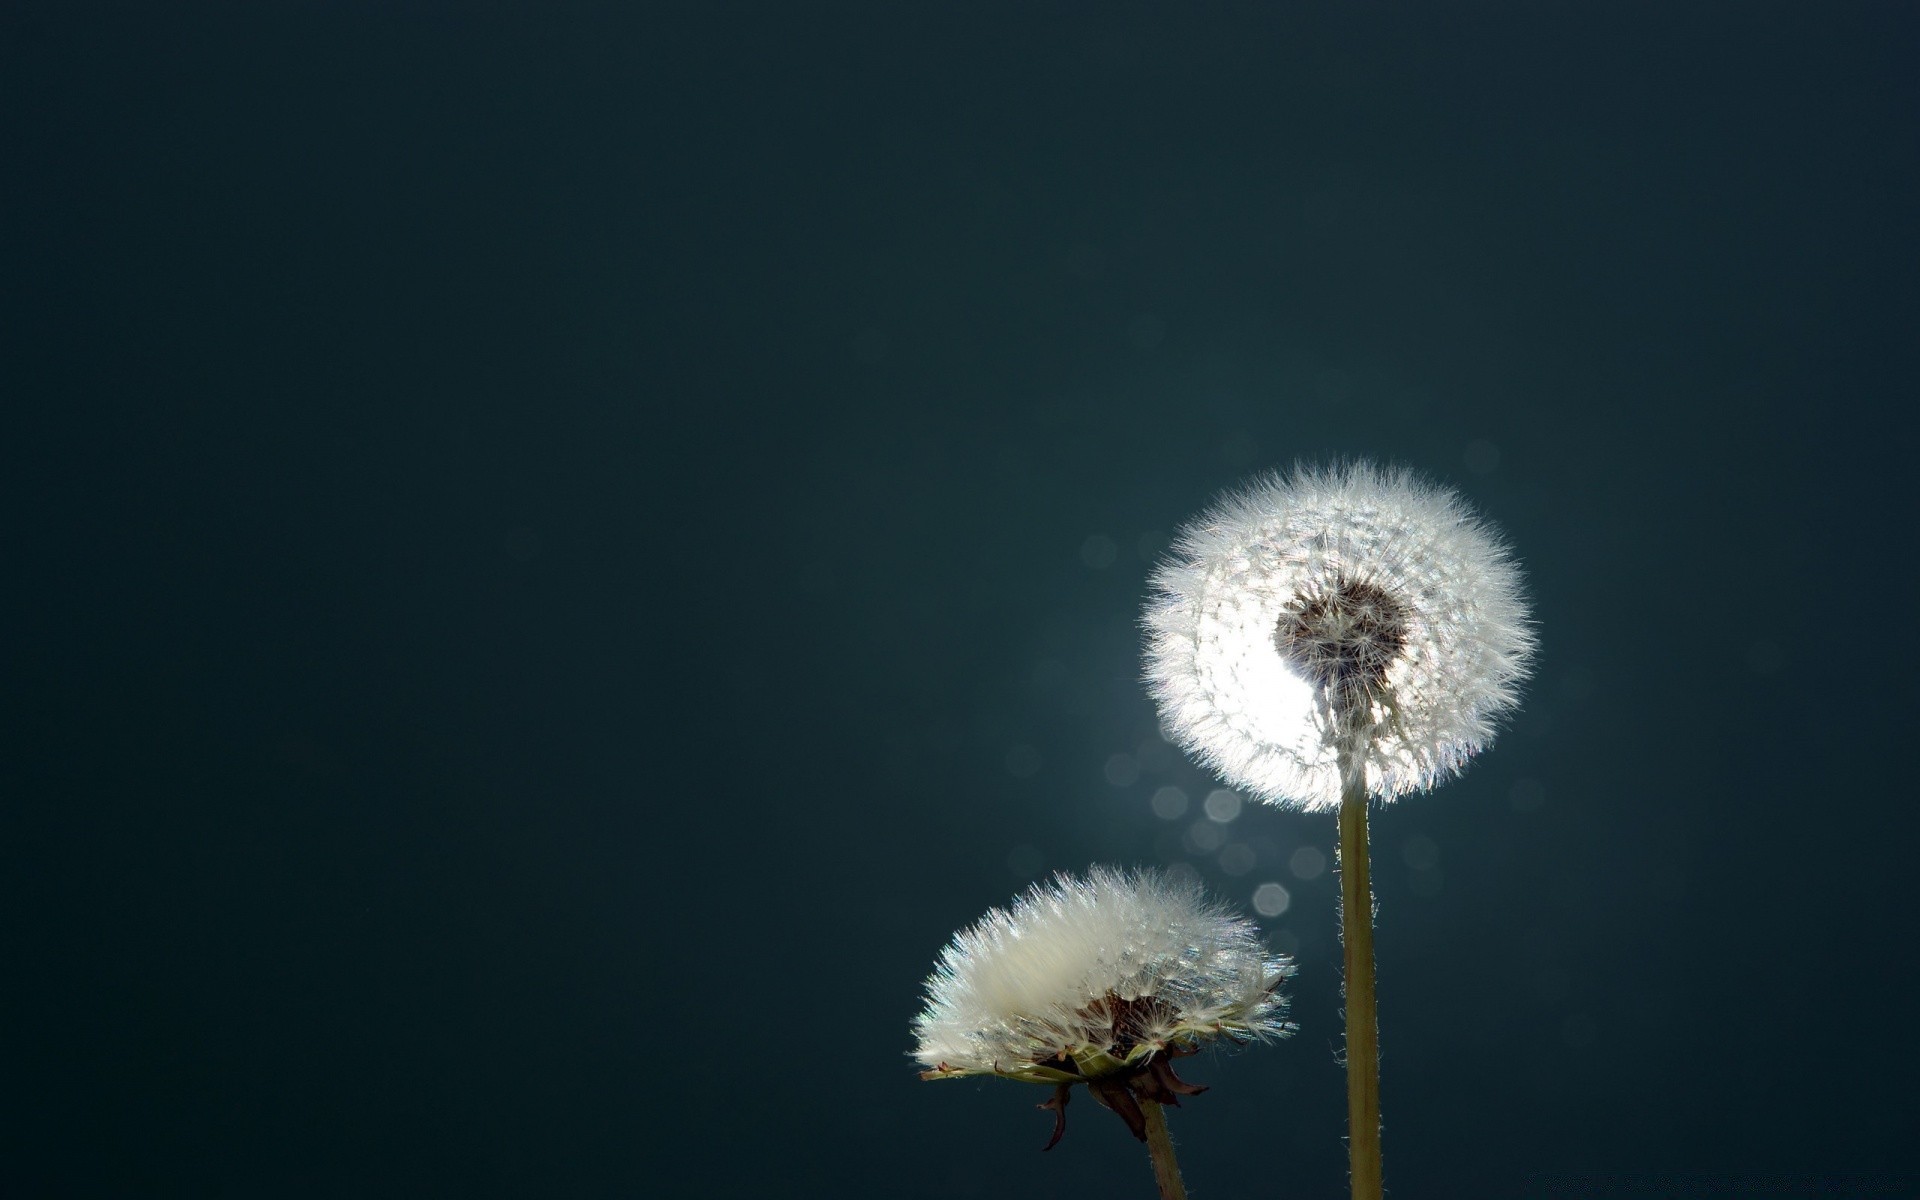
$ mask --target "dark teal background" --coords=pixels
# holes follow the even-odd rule
[[[1085,1097],[1053,1153],[1037,1087],[918,1083],[906,1056],[920,983],[949,934],[1047,870],[1187,861],[1241,907],[1266,880],[1292,892],[1268,933],[1299,955],[1296,1039],[1182,1065],[1214,1089],[1172,1116],[1195,1196],[1335,1197],[1345,1178],[1334,878],[1288,871],[1298,847],[1331,848],[1331,819],[1250,809],[1228,828],[1257,864],[1235,876],[1149,808],[1155,788],[1215,786],[1156,739],[1135,624],[1150,564],[1169,531],[1250,471],[1355,454],[1406,463],[1460,490],[1508,533],[1525,565],[1543,642],[1537,678],[1512,728],[1458,780],[1375,818],[1388,1186],[1397,1197],[1920,1195],[1913,1136],[1914,429],[1920,18],[1908,4],[173,4],[10,4],[0,15],[0,515],[7,1125],[0,1191],[17,1196],[1149,1196],[1145,1156]]]

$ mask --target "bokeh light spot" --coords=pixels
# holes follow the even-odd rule
[[[1242,799],[1236,792],[1226,789],[1215,789],[1208,794],[1203,806],[1207,816],[1210,820],[1224,824],[1233,821],[1240,813],[1242,806]]]
[[[1165,820],[1175,820],[1181,817],[1187,812],[1190,802],[1187,793],[1179,787],[1169,785],[1157,789],[1151,799],[1151,806],[1155,815]]]
[[[1247,843],[1235,842],[1225,847],[1220,853],[1218,860],[1222,870],[1229,875],[1236,876],[1244,875],[1253,869],[1257,862],[1257,854]]]
[[[1221,825],[1210,820],[1201,820],[1195,822],[1187,831],[1186,844],[1196,853],[1211,853],[1218,850],[1226,842],[1227,834]]]
[[[1290,894],[1286,888],[1277,882],[1267,882],[1257,886],[1252,895],[1252,902],[1255,909],[1260,915],[1271,918],[1280,915],[1286,911],[1290,904]]]
[[[1296,879],[1305,881],[1317,878],[1325,872],[1327,867],[1327,858],[1325,853],[1316,846],[1306,845],[1296,849],[1289,858],[1289,869]]]
[[[1162,774],[1172,769],[1175,764],[1175,754],[1171,747],[1158,737],[1154,736],[1142,740],[1135,745],[1134,754],[1143,773],[1151,773]]]
[[[1169,544],[1167,536],[1159,530],[1150,530],[1139,535],[1135,542],[1135,552],[1141,562],[1150,565],[1158,561]]]

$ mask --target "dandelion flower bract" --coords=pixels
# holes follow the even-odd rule
[[[929,1079],[988,1074],[1056,1086],[1062,1113],[1068,1086],[1086,1082],[1140,1134],[1130,1090],[1165,1104],[1199,1090],[1173,1076],[1168,1061],[1215,1037],[1243,1040],[1282,1036],[1292,1030],[1278,985],[1295,971],[1289,959],[1268,952],[1253,924],[1206,897],[1200,886],[1154,872],[1095,867],[1083,878],[1064,874],[1030,888],[1007,909],[991,909],[979,922],[955,935],[926,984],[927,1004],[914,1023],[917,1057]]]
[[[1340,713],[1360,713],[1365,789],[1378,800],[1427,789],[1456,772],[1493,737],[1500,721],[1515,705],[1534,647],[1518,570],[1500,537],[1451,492],[1400,471],[1362,464],[1270,474],[1225,497],[1180,531],[1171,556],[1158,568],[1143,619],[1147,632],[1146,675],[1171,737],[1234,784],[1269,802],[1329,810],[1341,803]]]

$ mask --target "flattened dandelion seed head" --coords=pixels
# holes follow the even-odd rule
[[[914,1023],[916,1057],[928,1079],[988,1074],[1057,1085],[1146,1070],[1157,1053],[1182,1054],[1208,1038],[1257,1039],[1290,1033],[1278,985],[1295,970],[1288,959],[1268,953],[1253,924],[1208,899],[1197,883],[1181,883],[1159,873],[1096,867],[1085,878],[1063,875],[1030,888],[1007,909],[991,909],[979,922],[955,935],[926,984],[927,1004]]]
[[[1398,471],[1359,464],[1268,475],[1225,497],[1180,532],[1169,558],[1157,569],[1146,611],[1146,676],[1171,736],[1233,784],[1271,802],[1313,809],[1338,807],[1341,787],[1336,713],[1361,714],[1368,739],[1362,766],[1370,793],[1383,800],[1429,787],[1456,772],[1493,737],[1501,719],[1514,708],[1534,650],[1519,573],[1501,539],[1454,494]]]

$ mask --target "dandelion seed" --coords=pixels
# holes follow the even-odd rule
[[[1456,772],[1492,739],[1498,722],[1515,706],[1535,645],[1515,566],[1503,544],[1453,493],[1364,463],[1270,475],[1221,501],[1180,532],[1172,557],[1157,570],[1143,620],[1148,632],[1146,675],[1172,737],[1234,784],[1271,803],[1338,812],[1345,973],[1351,1181],[1354,1200],[1379,1200],[1382,1194],[1378,1046],[1367,833],[1367,803],[1429,788]],[[1267,915],[1285,908],[1284,889],[1269,883],[1256,892],[1255,903]]]
[[[1053,1086],[1055,1123],[1049,1150],[1064,1134],[1066,1101],[1073,1085],[1085,1084],[1100,1103],[1119,1114],[1136,1137],[1146,1142],[1159,1108],[1204,1090],[1176,1077],[1170,1063],[1218,1037],[1233,1042],[1284,1036],[1292,1030],[1278,986],[1295,971],[1289,959],[1268,953],[1254,925],[1207,898],[1197,884],[1178,882],[1160,873],[1096,867],[1084,878],[1063,874],[1027,890],[1007,909],[991,909],[979,922],[955,935],[926,983],[927,1003],[914,1025],[924,1080],[987,1074]]]
[[[1365,786],[1379,800],[1427,789],[1452,774],[1491,740],[1501,719],[1514,708],[1534,649],[1517,569],[1500,539],[1451,492],[1420,482],[1407,472],[1358,465],[1271,475],[1225,498],[1180,532],[1172,556],[1158,568],[1144,618],[1148,634],[1146,674],[1174,740],[1219,771],[1226,781],[1273,803],[1323,810],[1339,805],[1342,790],[1340,713],[1359,723]]]

